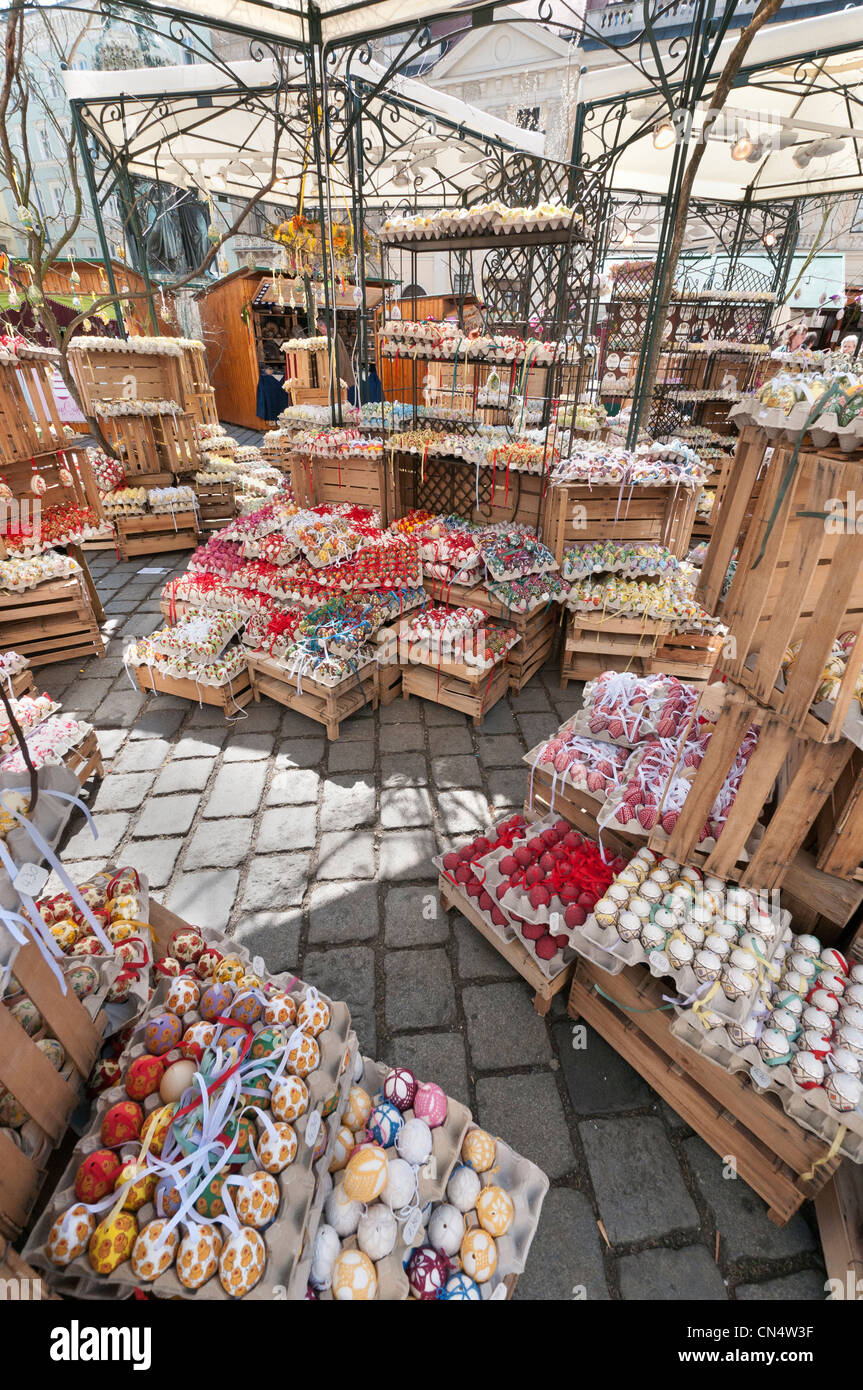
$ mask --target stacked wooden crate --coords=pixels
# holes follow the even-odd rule
[[[465,585],[449,584],[430,578],[424,581],[424,586],[432,601],[445,603],[454,607],[460,606],[477,608],[487,615],[494,625],[514,628],[521,639],[507,654],[506,665],[509,677],[509,690],[519,693],[550,656],[555,641],[560,615],[560,608],[555,602],[544,605],[526,614],[509,609],[490,593],[484,584]]]

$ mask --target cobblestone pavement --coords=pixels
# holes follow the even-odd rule
[[[276,970],[290,968],[348,1004],[365,1053],[408,1065],[471,1107],[480,1124],[504,1136],[548,1173],[552,1186],[518,1297],[538,1299],[823,1299],[825,1277],[813,1214],[806,1209],[780,1231],[767,1218],[765,1205],[743,1182],[723,1179],[721,1161],[601,1038],[589,1033],[586,1050],[576,1052],[561,993],[545,1021],[534,1013],[529,988],[463,918],[440,911],[430,857],[488,826],[490,816],[521,807],[527,782],[522,754],[578,708],[578,686],[562,694],[551,666],[518,695],[496,705],[480,730],[450,710],[414,698],[348,720],[338,741],[328,744],[319,725],[268,700],[248,707],[246,718],[228,724],[218,711],[134,690],[121,662],[124,641],[160,625],[159,592],[167,577],[183,570],[186,557],[156,557],[122,565],[102,551],[90,559],[106,609],[107,659],[46,668],[36,675],[67,709],[95,723],[105,757],[106,776],[92,798],[99,847],[78,812],[66,835],[65,858],[81,878],[109,856],[138,865],[167,906],[198,925],[227,929]]]

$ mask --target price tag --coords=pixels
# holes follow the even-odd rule
[[[31,863],[25,863],[19,870],[13,882],[14,889],[19,893],[34,898],[41,893],[49,877],[50,871],[42,866]]]
[[[420,1171],[421,1176],[425,1177],[433,1181],[437,1179],[437,1164],[435,1155],[433,1153],[421,1168]]]
[[[137,573],[140,575],[159,575],[167,573],[166,567],[142,567]]]
[[[309,1115],[305,1132],[305,1138],[307,1146],[311,1148],[315,1146],[321,1130],[321,1117],[320,1112],[316,1110]]]
[[[420,1207],[414,1207],[411,1211],[404,1225],[403,1236],[405,1244],[411,1245],[416,1238],[422,1224],[422,1213]]]
[[[252,972],[260,978],[263,978],[266,969],[263,957],[259,955],[254,955],[252,963]]]
[[[559,934],[561,929],[560,922],[560,914],[556,912],[552,912],[549,917],[549,932],[553,935]]]

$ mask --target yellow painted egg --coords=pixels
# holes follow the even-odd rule
[[[376,1298],[377,1290],[377,1277],[374,1264],[364,1252],[357,1250],[343,1250],[334,1262],[332,1276],[332,1287],[334,1298],[339,1301],[370,1301]]]
[[[306,1034],[302,1034],[293,1046],[289,1047],[287,1054],[287,1068],[294,1076],[305,1077],[317,1068],[320,1062],[320,1051],[317,1041],[312,1037]]]
[[[232,1234],[224,1244],[219,1259],[219,1277],[224,1290],[234,1297],[243,1297],[254,1288],[263,1275],[266,1257],[266,1248],[262,1237],[257,1231],[249,1227],[243,1227],[240,1231]]]
[[[220,983],[232,982],[238,984],[245,973],[245,966],[237,956],[226,956],[219,962],[213,975],[214,980]]]
[[[136,1276],[146,1282],[150,1282],[169,1269],[173,1263],[178,1249],[179,1239],[176,1227],[165,1236],[164,1231],[168,1223],[165,1219],[157,1218],[142,1228],[135,1242],[131,1256],[131,1267]]]
[[[148,1151],[156,1155],[160,1155],[169,1133],[174,1114],[178,1107],[176,1103],[164,1105],[151,1113],[144,1122],[140,1137],[143,1145],[152,1131],[153,1135]]]
[[[55,1220],[50,1230],[45,1247],[45,1254],[52,1263],[59,1267],[64,1267],[86,1251],[96,1224],[95,1218],[83,1204],[76,1204],[69,1208]]]
[[[277,1120],[294,1121],[304,1114],[309,1104],[309,1091],[304,1081],[298,1076],[281,1076],[273,1085],[271,1092],[271,1109]]]
[[[180,1242],[177,1254],[176,1269],[177,1276],[183,1286],[192,1290],[198,1289],[216,1273],[219,1257],[222,1247],[222,1238],[216,1226],[206,1222],[191,1226]]]
[[[305,1032],[315,1037],[329,1025],[331,1014],[329,1006],[322,998],[313,1001],[303,1000],[297,1011],[297,1026]]]
[[[65,952],[69,952],[78,940],[80,935],[78,927],[73,922],[64,920],[51,926],[49,930],[61,949]]]
[[[502,1187],[491,1185],[482,1190],[477,1200],[476,1209],[480,1225],[491,1235],[498,1238],[504,1235],[509,1230],[514,1218],[514,1205],[511,1197]]]
[[[271,997],[264,1007],[263,1017],[266,1024],[284,1025],[295,1024],[297,1017],[297,1005],[295,1000],[287,994],[278,994]]]
[[[90,1238],[88,1253],[91,1266],[96,1273],[108,1274],[129,1259],[138,1233],[137,1219],[132,1212],[120,1211],[113,1219],[107,1218],[97,1225]]]
[[[118,920],[108,925],[105,930],[106,935],[113,944],[117,944],[131,938],[134,934],[132,926],[129,922]]]
[[[350,1089],[346,1106],[343,1116],[344,1125],[354,1132],[364,1128],[372,1107],[372,1100],[368,1093],[360,1086],[354,1086]]]
[[[259,1159],[263,1168],[269,1173],[279,1173],[295,1159],[298,1148],[297,1136],[292,1126],[288,1122],[278,1121],[273,1124],[275,1135],[262,1128],[257,1146]]]
[[[136,1212],[147,1203],[153,1200],[158,1174],[144,1170],[136,1177],[137,1161],[132,1157],[124,1162],[114,1182],[114,1189],[117,1193],[131,1179],[135,1179],[126,1190],[123,1206],[123,1210]]]
[[[257,1171],[244,1177],[236,1189],[234,1199],[237,1216],[242,1224],[260,1230],[265,1228],[275,1217],[279,1203],[279,1189],[274,1177],[266,1171]]]
[[[346,1194],[350,1199],[367,1204],[375,1200],[386,1186],[388,1165],[386,1151],[375,1143],[364,1146],[352,1155],[345,1169],[344,1187]]]
[[[17,1129],[24,1125],[29,1117],[25,1109],[9,1091],[0,1089],[0,1126]]]
[[[180,976],[171,982],[165,1002],[165,1007],[172,1012],[181,1015],[196,1009],[200,998],[201,990],[198,982],[187,976]]]
[[[356,1144],[355,1136],[350,1129],[343,1125],[339,1130],[335,1140],[332,1159],[329,1172],[333,1173],[342,1170],[346,1165],[352,1151]]]
[[[493,1166],[496,1154],[496,1144],[494,1139],[483,1130],[476,1128],[471,1130],[466,1134],[462,1144],[461,1154],[463,1161],[477,1172],[485,1172]]]
[[[467,1231],[462,1242],[460,1254],[464,1271],[480,1285],[491,1278],[497,1266],[497,1251],[494,1238],[481,1227],[474,1227]]]

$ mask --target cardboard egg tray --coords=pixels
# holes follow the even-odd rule
[[[614,927],[602,927],[593,913],[582,926],[570,931],[570,941],[576,952],[611,975],[617,975],[627,966],[645,963],[654,977],[672,979],[679,992],[687,999],[696,994],[702,1000],[710,991],[711,986],[700,981],[690,965],[680,969],[673,968],[664,952],[646,953],[640,940],[622,941]],[[719,985],[708,1001],[710,1009],[732,1022],[742,1022],[748,1017],[757,998],[759,987],[758,982],[749,994],[732,1002]],[[785,908],[779,912],[779,928],[767,963],[772,966],[783,942],[789,940],[791,915]],[[663,961],[656,961],[661,954]]]
[[[266,1230],[267,1264],[262,1280],[246,1297],[255,1300],[272,1300],[274,1287],[290,1285],[300,1252],[315,1195],[316,1179],[327,1172],[350,1081],[347,1065],[350,1018],[346,1005],[328,1000],[331,1010],[330,1026],[317,1037],[322,1056],[318,1069],[305,1079],[310,1093],[310,1109],[293,1124],[299,1141],[296,1161],[276,1176],[281,1196],[278,1216]],[[55,1218],[75,1202],[74,1181],[78,1166],[87,1154],[102,1147],[100,1133],[102,1118],[111,1105],[128,1098],[122,1084],[99,1094],[89,1133],[80,1140],[49,1205],[37,1223],[27,1244],[31,1261],[53,1279],[58,1272],[41,1252]],[[76,1297],[104,1298],[108,1290],[142,1287],[127,1261],[108,1276],[95,1275],[85,1253],[59,1272],[67,1291],[77,1284]],[[196,1292],[183,1287],[173,1267],[146,1287],[159,1297],[231,1301],[216,1275]],[[335,1098],[328,1124],[328,1141],[324,1152],[313,1167],[313,1147],[303,1142],[310,1114]],[[159,1012],[172,982],[164,976],[157,987],[149,1014]],[[299,980],[288,976],[265,977],[291,986],[287,991],[299,999],[307,988]],[[123,1072],[136,1057],[147,1053],[142,1043],[133,1043],[120,1059]],[[155,1206],[149,1202],[137,1213],[139,1229],[156,1216]],[[157,1093],[142,1102],[146,1115],[162,1104]],[[246,954],[222,937],[225,948],[238,955]],[[237,1172],[253,1172],[257,1166],[251,1159]],[[186,1027],[199,1016],[191,1012],[183,1017]],[[129,1157],[138,1149],[133,1143],[128,1148]]]
[[[771,1092],[777,1096],[786,1114],[802,1127],[818,1136],[828,1147],[832,1146],[843,1127],[846,1131],[837,1151],[857,1163],[863,1163],[863,1114],[859,1111],[839,1112],[830,1103],[824,1090],[820,1088],[805,1090],[797,1084],[787,1064],[768,1067],[755,1045],[736,1048],[725,1028],[706,1028],[689,1009],[679,1014],[671,1026],[672,1035],[728,1072],[746,1074],[758,1093]]]

